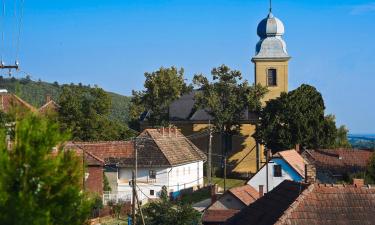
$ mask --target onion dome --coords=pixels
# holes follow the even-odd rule
[[[260,22],[257,28],[257,33],[260,38],[263,38],[275,36],[282,36],[284,33],[284,27],[283,23],[270,12],[267,17]]]

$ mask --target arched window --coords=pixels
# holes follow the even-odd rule
[[[275,69],[268,69],[267,80],[267,86],[277,86],[277,70]]]

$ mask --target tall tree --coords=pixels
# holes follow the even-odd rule
[[[275,152],[282,150],[293,148],[296,144],[300,144],[303,148],[327,148],[336,146],[337,132],[334,116],[331,115],[325,116],[324,112],[325,108],[324,101],[321,95],[314,87],[304,84],[298,88],[288,93],[282,93],[280,97],[269,101],[264,109],[261,110],[260,117],[256,132],[254,136],[259,142],[264,144],[270,149]]]
[[[61,225],[65,224],[80,225],[84,224],[90,214],[90,210],[92,202],[82,191],[82,180],[83,174],[81,161],[71,152],[63,151],[59,149],[52,153],[53,148],[60,144],[67,139],[67,135],[60,132],[58,125],[45,119],[32,115],[27,115],[25,118],[16,122],[15,135],[15,140],[12,147],[9,151],[4,140],[5,130],[0,131],[0,224],[28,225],[30,224],[47,225]]]
[[[144,74],[146,79],[144,85],[145,90],[141,91],[133,91],[133,95],[130,114],[133,120],[137,120],[142,112],[149,111],[149,115],[148,120],[151,125],[155,126],[168,124],[169,119],[168,108],[172,101],[176,100],[182,95],[192,90],[191,87],[186,84],[184,78],[184,71],[181,67],[180,71],[176,67],[166,68],[161,67],[160,69],[154,72]]]
[[[195,75],[193,81],[194,84],[199,90],[195,96],[196,103],[195,107],[198,108],[205,109],[209,115],[213,117],[213,123],[217,131],[220,132],[222,139],[222,153],[225,155],[230,148],[231,139],[232,135],[238,132],[240,127],[241,122],[246,118],[243,116],[249,112],[258,112],[262,106],[260,101],[267,91],[267,89],[258,85],[250,86],[247,81],[240,82],[242,78],[241,72],[236,70],[231,70],[228,66],[222,65],[219,67],[212,69],[211,73],[213,82],[210,82],[204,75]]]
[[[111,106],[111,100],[109,95],[102,89],[97,87],[91,88],[80,85],[64,85],[58,103],[60,106],[58,115],[59,117],[59,121],[63,130],[70,130],[72,133],[73,139],[85,141],[112,140],[122,140],[133,135],[133,134],[124,124],[111,121],[108,118]]]

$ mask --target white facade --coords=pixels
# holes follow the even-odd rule
[[[164,168],[159,168],[155,167],[149,168],[145,168],[139,167],[137,174],[137,188],[139,200],[143,203],[147,202],[148,199],[153,199],[158,198],[163,186],[166,186],[169,193],[178,194],[181,190],[199,187],[203,187],[204,183],[203,178],[203,161],[198,161],[187,164]],[[132,195],[132,188],[128,182],[131,181],[133,168],[123,168],[119,167],[117,175],[117,191],[123,195],[130,196]],[[152,173],[156,173],[154,178],[152,177]]]
[[[280,158],[274,158],[261,168],[247,183],[257,190],[259,193],[259,186],[263,184],[263,192],[267,194],[267,166],[268,168],[268,191],[270,191],[277,186],[282,182],[285,180],[290,180],[295,181],[297,182],[302,181],[303,177],[290,166],[284,159]],[[276,166],[280,166],[281,168],[281,174],[279,174],[275,173]]]

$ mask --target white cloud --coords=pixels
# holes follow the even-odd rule
[[[366,4],[353,6],[350,12],[351,15],[359,15],[369,13],[375,12],[375,2],[371,2]]]

